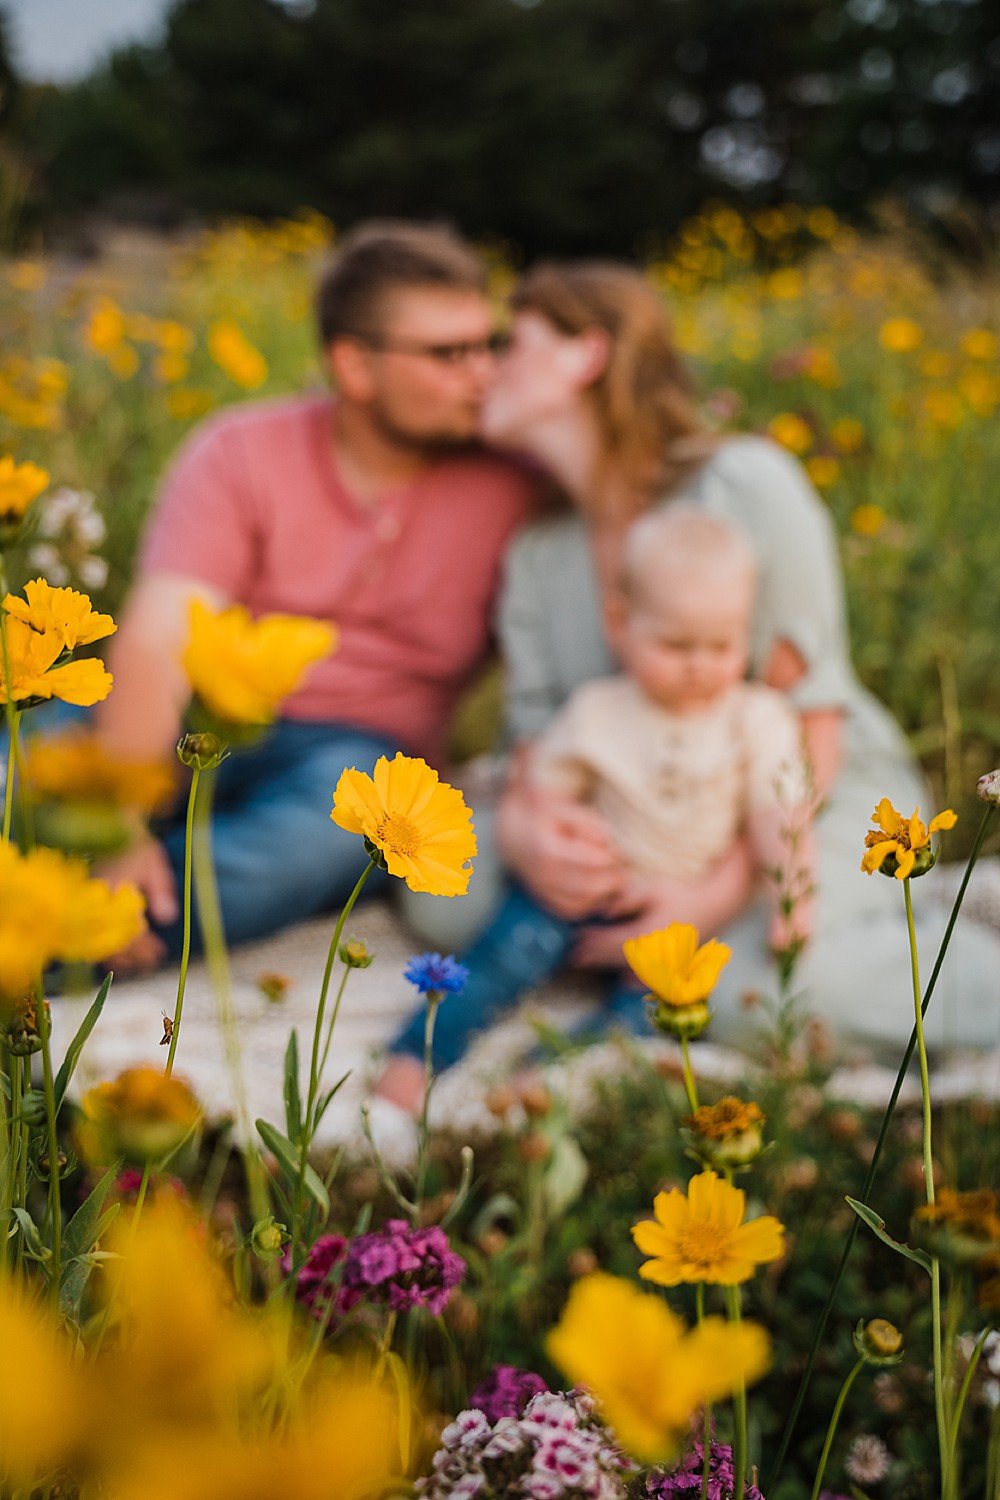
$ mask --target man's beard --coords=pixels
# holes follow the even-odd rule
[[[476,430],[463,434],[443,432],[437,433],[416,433],[399,425],[385,409],[373,404],[369,409],[370,420],[385,441],[400,449],[421,457],[435,458],[472,445],[477,441]]]

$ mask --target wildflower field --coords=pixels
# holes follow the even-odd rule
[[[309,664],[336,647],[336,631],[317,621],[194,608],[184,660],[193,708],[177,754],[188,807],[184,931],[199,919],[238,1107],[233,1122],[208,1121],[184,1078],[187,940],[159,1068],[134,1068],[76,1098],[72,1078],[92,1029],[116,1024],[106,978],[64,1056],[53,1056],[49,979],[60,967],[88,973],[142,930],[141,897],[92,877],[83,861],[42,845],[44,800],[66,778],[151,809],[163,794],[162,768],[110,768],[91,745],[66,764],[24,753],[20,721],[46,699],[91,705],[113,689],[96,651],[112,632],[157,474],[189,425],[222,404],[319,380],[308,295],[331,229],[309,215],[279,226],[230,225],[136,266],[18,260],[0,270],[0,700],[9,732],[0,847],[0,1497],[363,1500],[376,1496],[803,1500],[1000,1498],[1000,1111],[986,1101],[934,1106],[921,1025],[936,982],[935,954],[912,954],[912,971],[878,980],[912,987],[919,1099],[881,1113],[834,1101],[831,1044],[785,966],[779,993],[760,999],[758,1044],[741,1080],[713,1085],[698,1058],[728,948],[679,924],[628,943],[625,958],[646,989],[653,1050],[627,1043],[583,1109],[560,1093],[556,1078],[499,1082],[487,1101],[497,1132],[473,1142],[429,1130],[425,1103],[415,1164],[397,1171],[372,1147],[364,1159],[321,1158],[312,1143],[338,1086],[336,1022],[352,973],[373,958],[344,925],[376,866],[415,890],[462,896],[477,846],[465,800],[422,762],[400,755],[330,787],[332,821],[362,841],[370,862],[331,933],[310,1036],[291,1034],[282,1058],[284,1118],[256,1120],[240,1080],[240,1042],[212,862],[210,814],[220,760],[268,725]],[[882,801],[857,835],[859,867],[895,882],[909,915],[941,833],[950,858],[992,847],[1000,789],[987,770],[1000,740],[1000,687],[991,671],[1000,354],[1000,273],[960,271],[897,231],[862,240],[823,210],[774,209],[748,219],[711,206],[648,271],[675,304],[678,330],[718,423],[767,431],[804,460],[842,534],[858,667],[912,733],[945,809],[925,824]],[[428,1056],[440,1006],[461,1004],[462,965],[424,954],[406,972],[424,1005]],[[489,737],[488,705],[466,736]],[[511,273],[497,258],[498,298]]]

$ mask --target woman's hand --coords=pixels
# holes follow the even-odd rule
[[[574,950],[573,961],[579,967],[619,967],[623,965],[622,945],[627,940],[665,927],[674,922],[692,923],[704,939],[713,936],[730,923],[748,903],[754,891],[755,867],[750,844],[742,839],[731,847],[707,877],[695,884],[663,878],[632,881],[623,893],[619,908],[624,914],[621,921],[584,927]]]
[[[628,882],[628,873],[607,824],[593,809],[532,785],[524,775],[516,775],[501,799],[497,820],[497,838],[504,862],[528,890],[554,914],[568,920],[579,920],[600,910],[617,908]]]

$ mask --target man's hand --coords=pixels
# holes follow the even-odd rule
[[[574,921],[618,903],[628,881],[627,871],[607,824],[593,809],[530,785],[527,781],[519,781],[505,793],[498,815],[498,837],[505,861],[522,882],[554,915]]]
[[[176,920],[180,911],[173,871],[163,845],[147,833],[137,844],[115,859],[103,862],[95,872],[113,887],[127,883],[135,885],[145,897],[148,914],[155,923],[168,924]],[[157,967],[163,960],[166,950],[163,941],[152,931],[145,931],[123,950],[108,960],[108,966],[123,974],[147,972]]]

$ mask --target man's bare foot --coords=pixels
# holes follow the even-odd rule
[[[373,1089],[374,1095],[387,1099],[414,1117],[418,1115],[423,1104],[425,1080],[424,1069],[421,1063],[409,1056],[398,1055],[391,1057]]]

